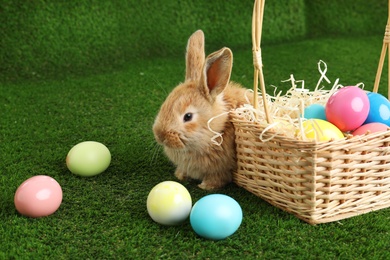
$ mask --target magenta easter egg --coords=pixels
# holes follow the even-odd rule
[[[331,95],[325,107],[325,111],[327,120],[339,128],[343,132],[354,130],[360,126],[364,123],[367,117],[369,112],[370,106],[369,100],[366,93],[361,89],[357,87],[353,86],[348,86],[340,89]]]
[[[379,132],[387,131],[389,127],[385,124],[376,122],[375,123],[371,123],[365,124],[361,126],[354,131],[353,130],[352,135],[363,135],[368,133],[372,133]]]
[[[52,214],[59,208],[62,201],[62,191],[61,187],[58,182],[54,179],[48,176],[42,175],[37,175],[26,180],[20,185],[16,191],[14,198],[14,203],[17,211],[21,214],[26,216],[35,218],[47,216]]]

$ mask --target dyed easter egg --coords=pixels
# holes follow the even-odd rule
[[[192,200],[190,195],[187,189],[181,184],[177,182],[171,181],[165,181],[160,183],[153,187],[149,194],[147,198],[147,210],[150,217],[156,222],[163,225],[176,225],[181,223],[188,218],[192,207]]]
[[[303,131],[305,135],[306,138],[310,140],[321,141],[338,140],[344,138],[343,134],[336,126],[329,122],[324,120],[318,119],[310,119],[303,122]]]
[[[365,124],[361,126],[354,131],[353,130],[352,135],[363,135],[367,133],[373,133],[378,132],[387,131],[389,127],[385,124],[376,122],[371,123]]]
[[[61,187],[57,181],[51,177],[44,175],[38,175],[30,178],[24,181],[18,188],[15,193],[14,199],[14,203],[17,211],[21,214],[26,216],[35,218],[47,216],[52,214],[60,207],[62,200],[63,195]]]
[[[309,119],[319,119],[326,120],[325,107],[325,106],[318,104],[314,104],[307,106],[304,110],[304,118]]]
[[[86,177],[94,176],[103,172],[107,169],[110,164],[111,160],[111,154],[107,147],[101,143],[93,141],[86,141],[78,144],[72,147],[68,154],[66,158],[66,164],[69,170],[74,174]]]
[[[229,196],[222,194],[212,194],[203,197],[195,203],[191,211],[190,218],[190,223],[195,233],[202,237],[213,240],[221,240],[226,238],[236,232],[241,224],[243,216],[242,210],[238,202]]]
[[[371,92],[367,93],[370,105],[370,109],[366,120],[365,123],[379,122],[388,125],[386,126],[390,126],[390,101],[382,95],[378,93]]]
[[[357,87],[353,86],[348,86],[340,89],[333,93],[326,104],[325,109],[326,116],[327,120],[344,132],[354,130],[363,124],[367,118],[368,112],[369,114],[370,104],[367,94],[361,89]]]

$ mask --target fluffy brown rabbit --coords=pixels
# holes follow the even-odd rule
[[[252,94],[238,84],[230,81],[232,66],[232,51],[228,48],[224,48],[211,54],[205,59],[204,44],[204,33],[199,29],[188,40],[186,56],[186,69],[185,82],[180,84],[171,92],[162,105],[153,125],[154,136],[158,143],[164,146],[164,150],[169,159],[177,166],[175,176],[180,180],[189,178],[202,181],[199,187],[207,190],[220,188],[232,181],[232,174],[236,167],[235,137],[233,125],[229,120],[228,112],[246,103],[252,98]],[[214,131],[222,134],[223,141],[220,145],[213,143],[212,138],[216,134],[209,130],[209,126]],[[208,126],[208,120],[212,119]]]

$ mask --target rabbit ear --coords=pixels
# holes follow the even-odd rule
[[[185,80],[197,80],[200,78],[205,59],[204,42],[204,34],[202,30],[199,30],[194,33],[190,37],[187,44],[186,57],[186,73]]]
[[[232,53],[230,49],[225,47],[220,50],[215,52],[211,54],[207,57],[203,70],[202,78],[201,91],[207,96],[214,100],[216,96],[222,92],[229,83],[232,69]]]

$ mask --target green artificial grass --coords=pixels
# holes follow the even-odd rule
[[[390,210],[386,209],[331,223],[312,226],[272,206],[234,184],[214,192],[230,195],[240,203],[244,216],[242,224],[236,233],[223,241],[211,241],[199,237],[193,232],[188,220],[179,226],[162,226],[152,221],[146,210],[146,198],[152,187],[161,181],[176,180],[173,174],[174,168],[154,141],[151,127],[159,107],[168,93],[184,76],[184,56],[130,61],[124,69],[103,73],[99,66],[87,76],[70,76],[66,79],[54,80],[49,79],[32,81],[4,82],[0,85],[0,104],[1,108],[0,127],[0,259],[256,259],[389,259]],[[340,78],[340,83],[347,85],[365,82],[367,90],[372,88],[382,43],[382,35],[363,37],[329,39],[313,39],[287,44],[263,46],[266,84],[270,92],[273,84],[285,90],[290,86],[279,81],[289,78],[292,72],[296,79],[305,79],[307,87],[315,86],[318,77],[317,62],[321,59],[327,62],[329,80]],[[51,216],[35,219],[22,216],[14,209],[13,196],[18,186],[26,179],[39,173],[51,176],[59,182],[63,190],[63,201],[60,208]],[[65,157],[72,146],[87,139],[104,143],[111,150],[112,160],[110,167],[102,174],[87,179],[71,174],[66,168]],[[251,88],[253,73],[251,50],[246,48],[233,48],[234,64],[232,79]],[[195,182],[183,182],[192,196],[193,202],[210,193],[199,189]],[[384,71],[380,92],[385,94],[386,75]]]
[[[204,30],[210,51],[226,46],[236,46],[251,50],[251,23],[254,0],[215,1],[199,0],[195,2],[171,0],[158,1],[132,0],[104,1],[93,0],[65,1],[45,0],[39,1],[5,0],[1,3],[0,32],[0,80],[15,81],[22,79],[38,80],[43,79],[65,79],[69,76],[86,76],[125,68],[130,63],[147,58],[180,56],[183,51],[183,46],[190,34],[200,28]],[[322,37],[326,35],[372,35],[384,32],[387,15],[386,1],[380,0],[371,1],[359,0],[337,1],[285,0],[283,1],[267,1],[264,12],[264,21],[262,39],[263,44],[290,42],[300,40],[306,37]]]
[[[383,32],[386,24],[388,10],[387,1],[366,1],[362,0],[354,1],[347,1],[329,0],[325,1],[317,0],[305,0],[306,14],[307,34],[313,37],[317,37],[327,35],[355,35],[357,36],[374,34]]]
[[[192,32],[200,28],[204,30],[207,36],[209,46],[215,48],[225,44],[232,46],[246,45],[251,36],[251,21],[253,0],[237,1],[229,3],[222,1],[181,1],[99,1],[93,0],[71,1],[6,1],[2,6],[1,24],[2,28],[0,64],[10,81],[21,77],[30,79],[49,78],[57,78],[68,74],[81,75],[105,71],[109,68],[113,70],[124,67],[128,62],[149,57],[177,55],[183,48],[183,44]],[[265,22],[267,26],[265,30],[264,41],[272,42],[302,38],[305,32],[304,0],[294,0],[282,5],[271,2],[267,5]]]

